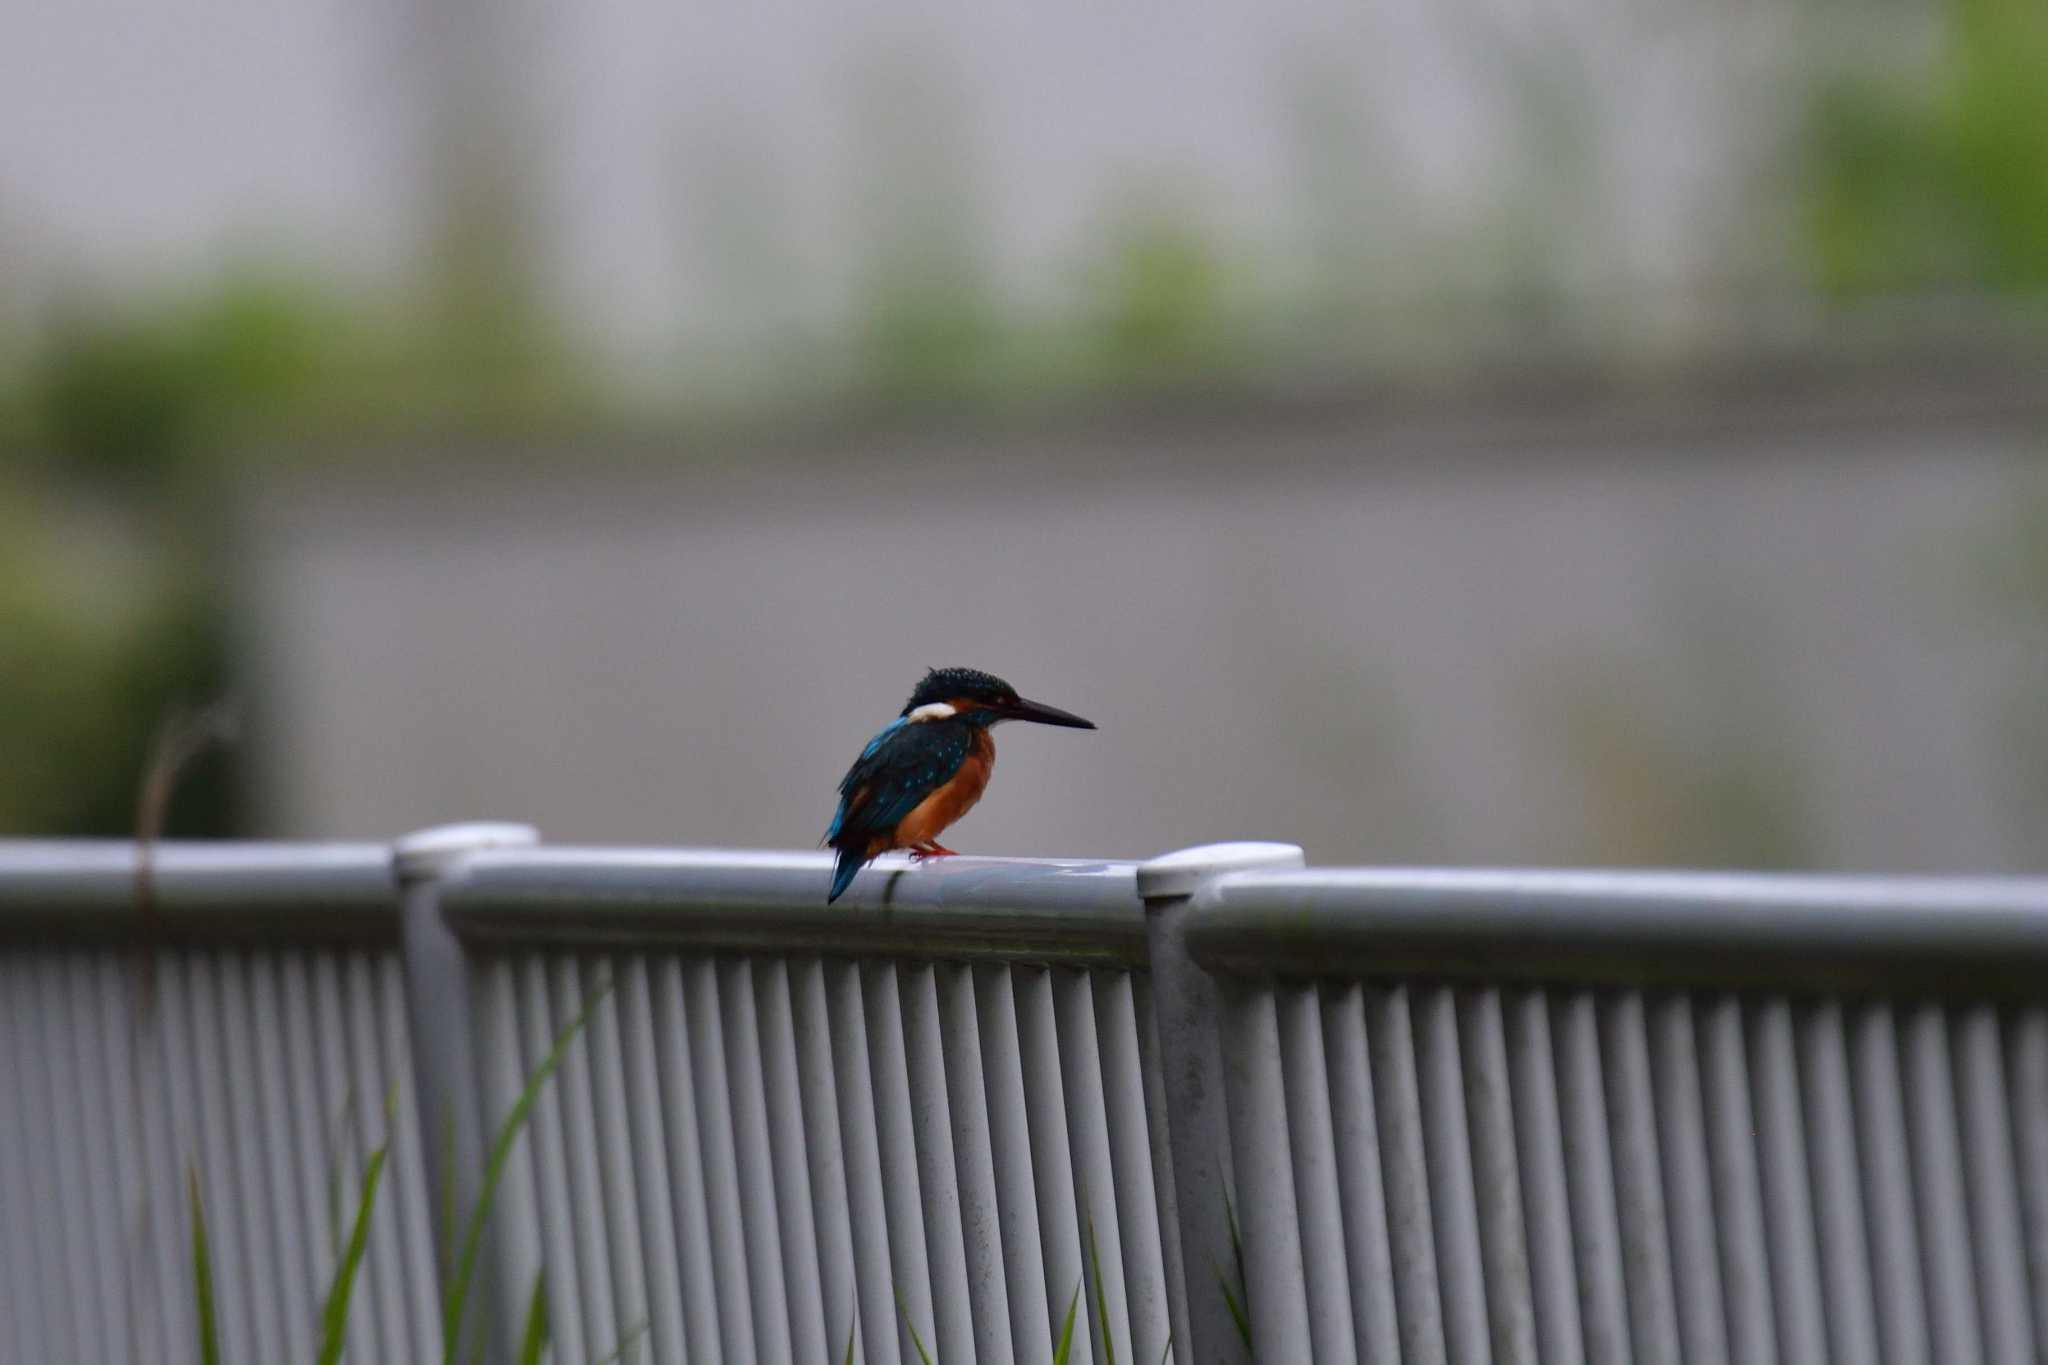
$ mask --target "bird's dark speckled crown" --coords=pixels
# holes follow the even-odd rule
[[[987,702],[1015,700],[1016,690],[998,677],[975,669],[952,667],[931,669],[915,689],[900,714],[906,716],[918,707],[961,697]]]

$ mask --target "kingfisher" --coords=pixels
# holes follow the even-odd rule
[[[840,803],[823,842],[837,851],[837,860],[827,904],[841,897],[860,867],[888,849],[909,849],[914,859],[953,855],[936,841],[939,834],[975,805],[988,782],[995,755],[990,729],[1001,720],[1023,720],[1070,728],[1095,729],[1094,723],[1058,708],[1021,698],[1010,684],[986,672],[958,667],[929,669],[894,720],[871,739],[839,784]]]

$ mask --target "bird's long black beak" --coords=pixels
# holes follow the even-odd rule
[[[1000,707],[1001,714],[1007,719],[1016,719],[1069,728],[1096,729],[1094,723],[1064,710],[1022,698]]]

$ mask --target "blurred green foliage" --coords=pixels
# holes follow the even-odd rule
[[[1962,286],[2025,294],[2048,292],[2048,7],[2037,0],[1951,0],[1932,58],[1924,68],[1890,75],[1859,70],[1822,81],[1813,102],[1808,133],[1807,236],[1820,280],[1833,292],[1851,294]]]
[[[138,789],[157,727],[173,705],[219,696],[226,686],[224,611],[184,555],[130,543],[134,554],[82,553],[71,518],[51,515],[66,501],[17,479],[0,480],[0,698],[0,834],[126,835],[134,830]],[[212,753],[197,762],[184,778],[166,824],[173,834],[222,834],[240,826],[230,755]],[[89,515],[104,520],[107,510],[95,507]]]
[[[1098,271],[1093,290],[1097,312],[1095,358],[1109,381],[1136,382],[1189,378],[1223,367],[1229,351],[1228,276],[1224,261],[1190,215],[1165,204],[1143,204],[1123,214],[1110,235],[1107,258]]]
[[[25,373],[17,378],[0,479],[0,775],[0,834],[127,835],[135,830],[138,792],[158,730],[177,709],[215,700],[229,692],[225,455],[240,427],[287,412],[312,392],[329,366],[338,310],[278,276],[238,275],[193,301],[123,309],[72,306],[54,321]],[[242,827],[233,755],[211,751],[183,774],[165,822],[172,834],[219,835]]]
[[[157,730],[180,709],[231,697],[229,622],[236,556],[229,513],[241,474],[255,455],[287,459],[340,430],[393,423],[531,421],[579,402],[577,373],[525,292],[496,290],[504,273],[481,246],[473,269],[457,270],[398,322],[347,306],[288,269],[242,270],[186,297],[67,302],[0,388],[0,834],[125,835],[134,831],[137,796]],[[224,835],[246,828],[235,755],[213,750],[183,772],[165,824],[169,834]]]
[[[305,397],[319,381],[341,334],[340,309],[280,275],[233,275],[194,302],[155,308],[101,309],[74,307],[56,320],[27,377],[31,424],[43,450],[71,476],[158,480],[189,474],[192,464],[215,450],[233,420],[282,411]]]
[[[893,261],[884,264],[872,289],[867,312],[865,379],[875,395],[890,403],[941,400],[968,394],[990,382],[998,359],[999,332],[995,306],[966,268],[942,269],[949,253],[939,250],[926,255],[924,267]]]

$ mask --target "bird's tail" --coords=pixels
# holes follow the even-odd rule
[[[833,879],[827,900],[828,905],[837,900],[846,890],[864,861],[858,848],[838,847],[836,851],[837,861]]]

